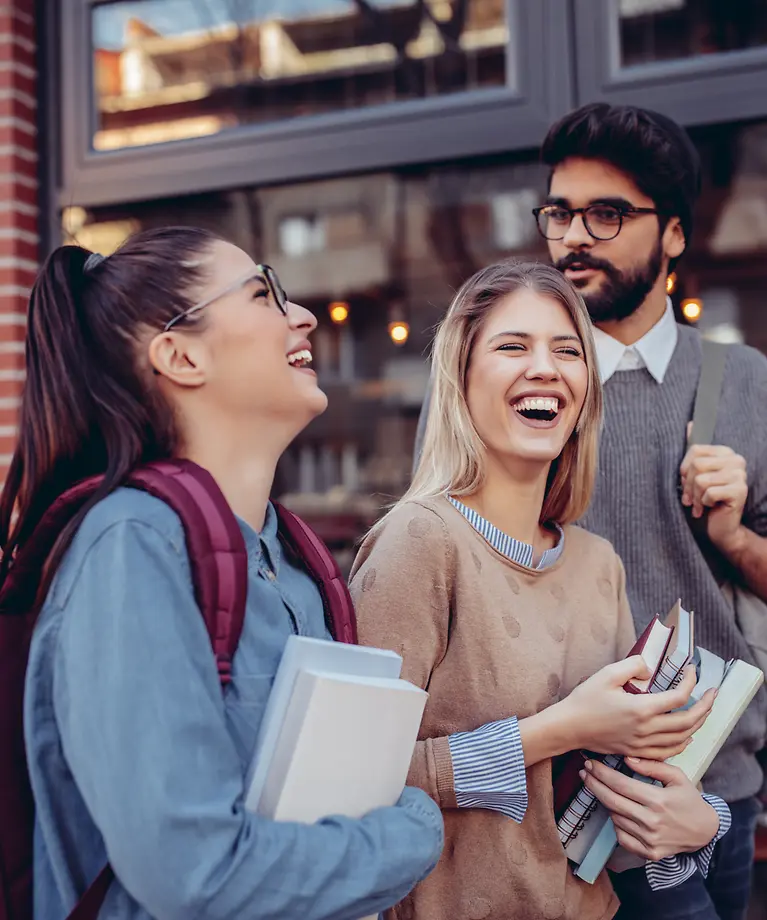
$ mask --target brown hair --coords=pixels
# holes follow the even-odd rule
[[[93,474],[104,474],[103,486],[64,532],[49,566],[53,570],[88,509],[116,487],[137,464],[172,455],[177,443],[172,411],[163,398],[148,367],[142,366],[137,345],[146,332],[160,331],[171,318],[192,306],[191,295],[202,280],[200,258],[217,237],[206,231],[192,228],[167,228],[137,233],[110,257],[103,259],[78,246],[61,246],[49,256],[39,273],[29,300],[26,342],[26,380],[21,403],[18,439],[0,501],[0,582],[5,578],[10,562],[52,501],[73,484]]]

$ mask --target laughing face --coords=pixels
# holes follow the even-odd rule
[[[572,318],[565,306],[553,297],[524,287],[500,299],[489,313],[476,339],[469,362],[466,400],[473,422],[489,454],[506,466],[513,463],[548,464],[558,457],[574,429],[581,413],[588,387],[588,372],[581,341]]]

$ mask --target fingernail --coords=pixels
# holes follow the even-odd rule
[[[584,766],[587,771],[591,772],[593,768],[593,763],[589,760],[585,762]]]
[[[640,758],[632,756],[627,756],[625,759],[633,763],[640,763]]]
[[[585,781],[587,777],[587,774],[585,770],[581,770],[580,772],[579,770],[579,776],[583,782],[584,781]]]

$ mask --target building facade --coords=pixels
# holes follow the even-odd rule
[[[207,225],[276,268],[292,298],[317,312],[316,363],[331,409],[305,432],[282,463],[276,491],[314,523],[343,559],[383,505],[401,493],[407,483],[416,419],[428,372],[425,356],[433,330],[456,287],[477,268],[503,256],[546,258],[530,212],[544,194],[546,177],[535,152],[549,124],[574,106],[596,99],[636,103],[666,112],[689,128],[704,160],[704,188],[692,250],[680,266],[673,298],[703,305],[698,323],[713,336],[747,341],[767,351],[767,321],[762,310],[767,274],[767,10],[762,0],[725,4],[706,0],[91,0],[16,0],[4,6],[2,112],[4,175],[0,353],[2,461],[7,466],[21,381],[24,299],[38,258],[63,239],[109,254],[134,229],[173,222]]]

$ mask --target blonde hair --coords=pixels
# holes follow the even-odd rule
[[[529,263],[506,260],[482,269],[464,283],[453,300],[435,338],[433,353],[433,389],[422,453],[410,487],[398,504],[412,499],[431,497],[447,492],[458,497],[476,492],[483,484],[485,447],[472,420],[466,401],[467,372],[473,348],[485,320],[498,301],[520,289],[526,288],[554,299],[563,305],[572,319],[583,346],[588,375],[587,392],[578,422],[562,451],[551,465],[540,521],[564,525],[578,520],[588,508],[596,474],[598,446],[602,416],[602,390],[597,368],[591,321],[581,297],[558,270],[542,263]]]

